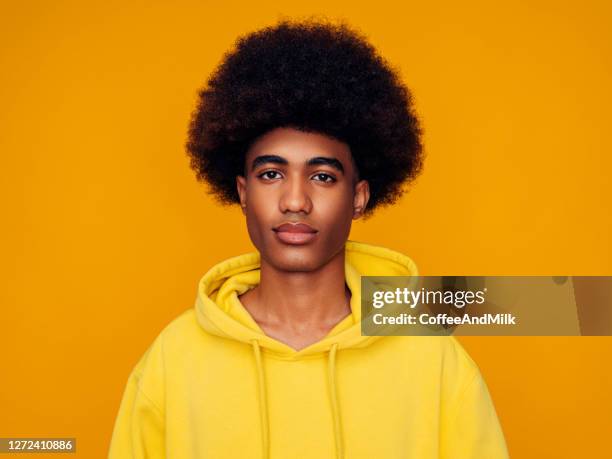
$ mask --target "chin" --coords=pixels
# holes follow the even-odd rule
[[[321,260],[317,260],[312,257],[294,250],[287,250],[283,255],[277,253],[266,258],[269,263],[277,269],[280,270],[290,272],[309,272],[314,271],[319,268],[325,263]]]
[[[288,272],[311,272],[319,269],[330,261],[338,252],[344,248],[344,244],[337,250],[325,250],[314,245],[279,246],[273,243],[266,252],[261,252],[263,258],[271,265],[277,269]]]

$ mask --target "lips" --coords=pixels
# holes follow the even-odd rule
[[[285,223],[274,228],[273,230],[280,241],[286,244],[293,245],[301,245],[309,243],[315,238],[318,231],[305,223]]]
[[[279,226],[274,229],[275,231],[295,233],[316,233],[317,231],[309,225],[302,223],[286,223]]]

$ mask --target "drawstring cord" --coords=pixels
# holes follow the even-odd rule
[[[260,347],[257,339],[251,340],[255,357],[258,381],[258,392],[260,415],[260,419],[262,442],[262,459],[268,459],[269,455],[269,429],[268,412],[266,395],[264,373],[262,363]]]
[[[334,343],[331,347],[328,356],[329,357],[328,364],[328,374],[332,408],[332,412],[334,424],[334,428],[336,452],[336,457],[339,459],[343,459],[344,455],[341,419],[338,401],[335,374],[335,369],[336,353],[338,344]]]
[[[260,419],[262,443],[262,459],[269,459],[269,427],[268,408],[264,374],[260,346],[257,339],[251,340],[256,363],[258,383],[258,393],[260,413]],[[335,373],[336,371],[336,355],[338,344],[334,343],[330,348],[328,355],[328,379],[334,428],[334,434],[336,454],[337,459],[344,459],[344,450],[340,412],[337,393]]]

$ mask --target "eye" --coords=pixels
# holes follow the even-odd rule
[[[264,180],[273,180],[281,177],[281,175],[278,171],[272,170],[267,170],[262,173],[257,175],[258,178],[262,178]]]
[[[336,178],[329,174],[325,173],[318,173],[313,176],[315,180],[327,183],[331,183],[336,182]]]

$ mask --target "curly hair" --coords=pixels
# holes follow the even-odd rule
[[[245,154],[254,140],[276,127],[292,127],[303,131],[320,133],[344,142],[349,146],[360,177],[370,183],[370,198],[366,215],[377,207],[395,202],[404,191],[403,187],[420,173],[423,161],[420,123],[413,109],[412,96],[408,88],[400,82],[399,76],[362,35],[346,25],[311,20],[296,22],[285,20],[239,38],[234,48],[225,54],[222,61],[198,94],[198,103],[191,119],[186,146],[191,166],[199,180],[207,182],[212,192],[222,204],[239,203],[235,182],[236,175],[243,175]]]

